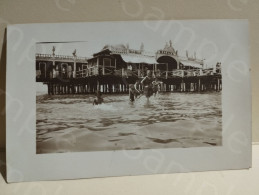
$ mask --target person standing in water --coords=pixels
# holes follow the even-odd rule
[[[141,83],[144,87],[144,94],[149,101],[149,97],[152,96],[153,92],[153,88],[152,83],[153,82],[152,73],[150,70],[147,70],[147,76],[143,78],[143,81],[142,79]]]
[[[93,106],[94,105],[102,104],[103,102],[103,100],[101,92],[98,90],[96,93],[96,97],[93,102]]]
[[[129,97],[131,102],[133,102],[140,94],[139,89],[138,91],[137,86],[139,83],[138,79],[135,84],[130,84],[129,87]]]
[[[157,80],[159,79],[156,78],[155,79],[152,83],[153,87],[153,92],[154,98],[156,96],[159,90],[159,89],[161,82]]]

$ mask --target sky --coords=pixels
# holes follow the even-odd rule
[[[73,50],[77,48],[77,56],[86,57],[91,57],[93,53],[100,51],[106,44],[129,44],[130,49],[139,49],[141,44],[144,43],[144,50],[154,52],[164,48],[166,42],[172,41],[173,46],[180,56],[186,56],[186,49],[191,57],[196,52],[197,58],[204,59],[208,67],[214,66],[216,62],[221,61],[224,56],[232,44],[236,45],[236,49],[228,57],[233,60],[233,59],[240,58],[244,52],[242,46],[247,46],[247,38],[248,30],[245,28],[247,25],[244,20],[189,20],[185,21],[162,21],[156,22],[152,21],[130,22],[121,22],[85,23],[86,28],[90,26],[89,34],[85,33],[85,39],[83,40],[73,38],[78,42],[62,43],[57,43],[37,44],[36,49],[36,53],[52,53],[52,47],[56,46],[56,54],[65,55],[72,55]],[[92,24],[100,24],[96,26]]]
[[[167,21],[111,22],[97,22],[68,24],[63,26],[59,26],[58,32],[63,31],[63,34],[53,34],[53,40],[57,40],[70,41],[72,40],[76,42],[58,43],[45,43],[36,44],[36,53],[52,54],[52,46],[56,46],[56,55],[71,55],[75,48],[77,51],[77,56],[84,57],[91,57],[95,53],[99,51],[107,44],[115,45],[118,44],[129,44],[130,49],[139,49],[142,42],[146,51],[155,52],[160,49],[164,48],[165,44],[171,40],[175,50],[178,50],[178,55],[185,56],[187,50],[190,57],[196,53],[197,58],[204,59],[205,67],[213,67],[217,62],[221,62],[223,67],[225,63],[231,63],[235,61],[247,62],[249,59],[249,49],[248,24],[246,20],[184,20],[180,21],[175,20]]]

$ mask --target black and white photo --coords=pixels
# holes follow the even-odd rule
[[[7,30],[7,67],[6,88],[8,109],[6,113],[7,139],[7,177],[9,182],[39,180],[84,178],[198,171],[249,168],[251,164],[251,97],[248,20],[161,20],[155,21],[92,22],[82,23],[40,24],[26,24],[10,25]],[[17,169],[23,175],[13,174]]]
[[[144,42],[139,42],[139,48],[133,48],[129,45],[137,45],[134,39],[129,40],[125,37],[126,44],[109,43],[105,44],[108,40],[98,43],[79,42],[71,43],[36,43],[36,50],[37,116],[37,153],[92,151],[105,150],[130,150],[162,148],[216,146],[220,146],[222,138],[221,91],[222,86],[221,73],[221,63],[215,59],[208,64],[202,56],[205,51],[200,51],[198,55],[194,48],[192,52],[177,50],[171,40],[164,40],[158,37],[160,44],[149,43],[155,51],[148,51]],[[142,31],[136,33],[141,36]],[[181,45],[180,39],[177,44]],[[103,47],[98,48],[102,43]]]

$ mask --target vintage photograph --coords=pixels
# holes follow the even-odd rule
[[[8,108],[6,114],[7,172],[8,182],[86,178],[114,176],[125,176],[151,174],[236,169],[251,167],[251,104],[249,26],[248,20],[158,20],[156,21],[134,21],[92,22],[9,25],[7,30],[6,101]]]
[[[35,79],[36,83],[36,154],[51,153],[127,150],[134,150],[168,148],[213,147],[222,145],[222,110],[221,97],[222,84],[221,67],[225,65],[218,59],[210,57],[213,52],[210,47],[205,46],[201,48],[199,44],[200,34],[191,45],[186,49],[188,35],[178,36],[171,32],[165,38],[155,33],[145,36],[145,31],[136,32],[140,37],[126,36],[115,37],[106,40],[102,37],[96,37],[96,40],[68,42],[42,42],[36,43],[35,65],[36,71]],[[210,30],[200,29],[205,37],[210,35],[215,36]],[[218,37],[220,44],[224,44],[222,37]],[[127,30],[119,32],[123,35]]]

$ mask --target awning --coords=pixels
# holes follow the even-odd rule
[[[186,61],[183,60],[179,62],[181,63],[185,66],[189,66],[198,68],[202,68],[202,65],[194,61]]]
[[[155,56],[148,56],[136,54],[120,54],[123,60],[128,63],[139,63],[154,64],[158,64],[155,58]]]

